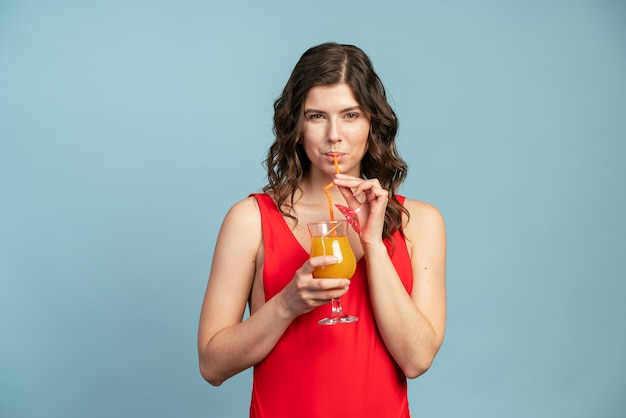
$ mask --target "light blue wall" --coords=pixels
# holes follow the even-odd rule
[[[248,371],[215,389],[202,381],[197,370],[195,341],[198,316],[218,227],[229,205],[265,184],[261,162],[271,141],[272,104],[302,51],[327,40],[356,44],[368,52],[385,84],[401,121],[399,146],[411,169],[402,193],[437,205],[446,217],[449,236],[449,319],[446,341],[430,372],[409,384],[412,410],[415,417],[622,417],[626,415],[626,271],[623,260],[626,243],[626,3],[617,0],[561,1],[258,1],[54,1],[5,0],[0,3],[0,417],[245,417],[252,377]]]

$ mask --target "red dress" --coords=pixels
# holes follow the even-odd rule
[[[295,319],[270,353],[254,368],[250,417],[255,418],[302,418],[343,417],[409,418],[406,377],[387,350],[376,326],[369,296],[365,259],[360,258],[347,295],[341,298],[345,312],[360,317],[357,323],[321,327],[316,322],[330,312],[330,305],[324,305]],[[265,255],[263,282],[266,302],[292,281],[295,272],[309,258],[309,251],[299,244],[271,197],[265,194],[254,194],[260,206]],[[406,243],[401,233],[395,232],[394,237],[395,247],[391,259],[408,293],[412,291],[413,277]],[[388,251],[391,245],[386,241]]]

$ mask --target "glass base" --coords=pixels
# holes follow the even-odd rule
[[[359,318],[355,316],[343,314],[344,315],[335,315],[322,319],[317,323],[320,325],[330,325],[343,324],[355,322],[359,320]]]

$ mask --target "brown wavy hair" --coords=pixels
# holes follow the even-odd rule
[[[368,179],[377,178],[383,188],[389,191],[389,200],[386,210],[383,237],[390,239],[392,234],[401,229],[403,212],[408,216],[408,212],[398,201],[396,195],[397,190],[406,177],[408,167],[397,151],[395,140],[398,129],[398,120],[386,97],[386,91],[369,58],[362,50],[354,46],[334,43],[326,43],[307,49],[294,68],[281,96],[274,102],[274,128],[275,140],[268,152],[267,158],[264,163],[267,169],[268,184],[262,189],[268,193],[272,193],[277,204],[285,216],[296,218],[293,209],[295,195],[303,178],[310,168],[311,163],[299,141],[302,135],[302,123],[304,102],[310,89],[316,86],[329,86],[344,83],[350,86],[358,103],[370,115],[370,129],[366,153],[361,161],[361,176]]]

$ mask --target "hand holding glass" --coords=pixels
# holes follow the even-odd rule
[[[338,262],[334,264],[316,268],[313,272],[313,277],[318,278],[344,278],[351,279],[356,269],[356,259],[348,239],[347,232],[347,221],[341,220],[339,221],[325,221],[316,223],[308,224],[308,228],[311,236],[311,249],[310,256],[333,256],[337,258]],[[358,321],[358,317],[344,314],[339,298],[331,300],[331,315],[317,322],[322,325],[331,325]]]

